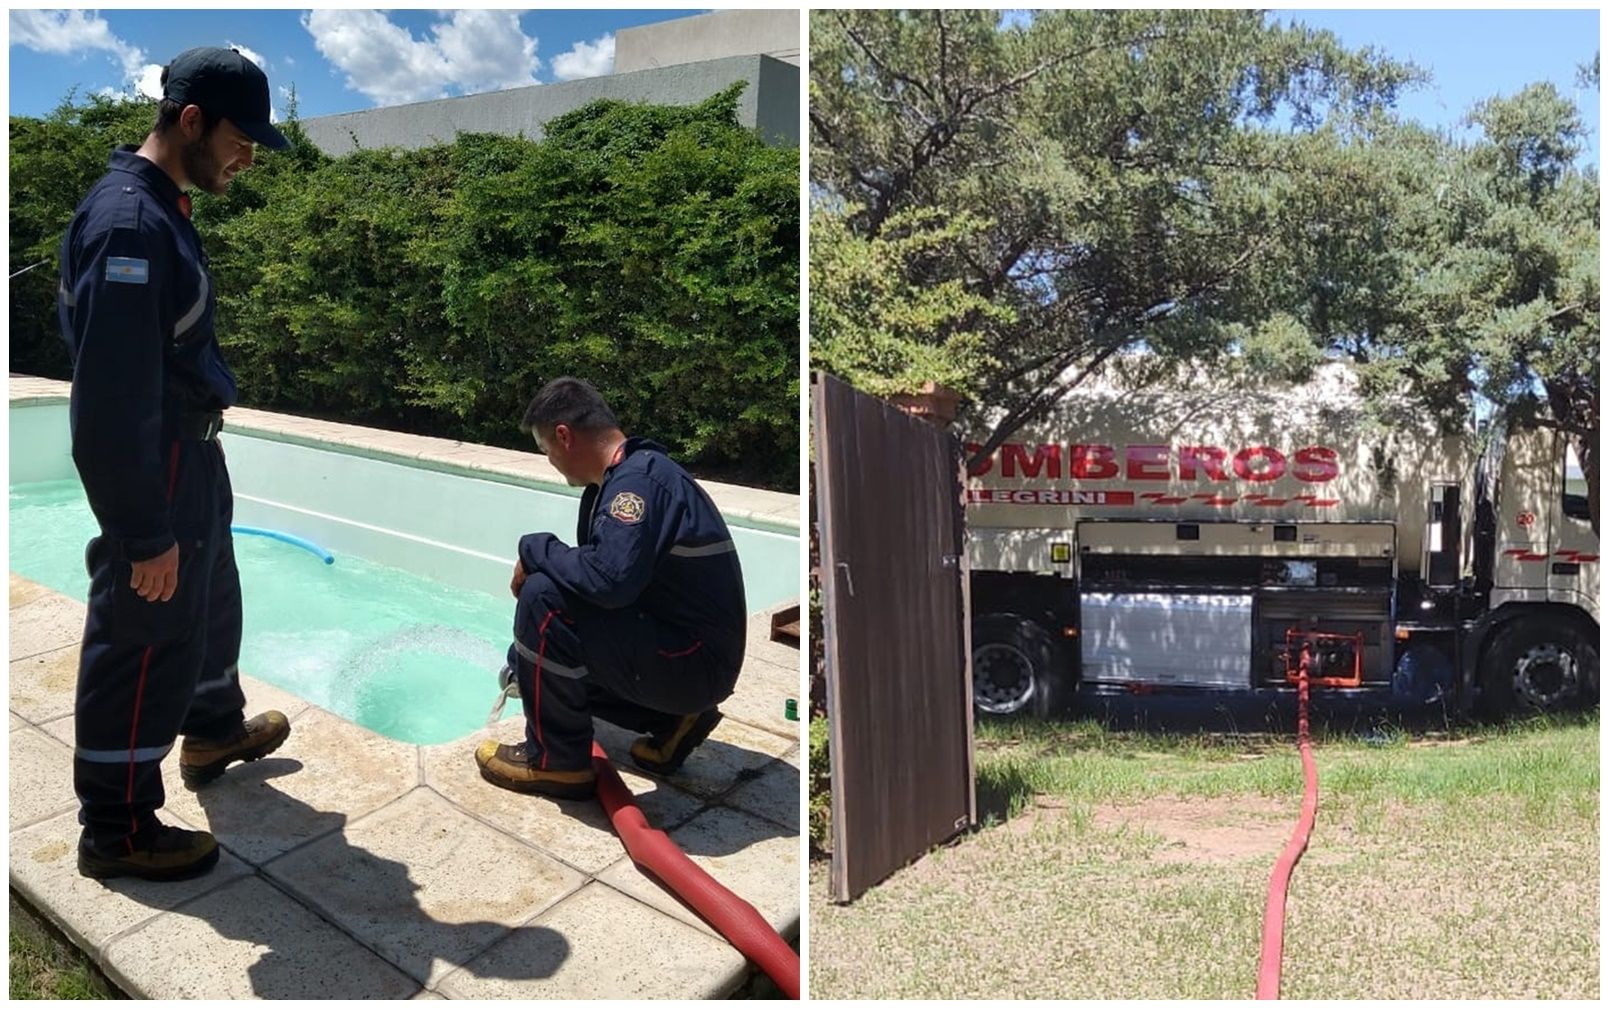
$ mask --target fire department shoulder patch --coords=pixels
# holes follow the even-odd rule
[[[621,492],[612,499],[609,508],[609,514],[623,523],[628,524],[634,524],[641,521],[645,513],[645,503],[641,497],[631,492]]]

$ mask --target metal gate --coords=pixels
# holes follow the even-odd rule
[[[896,870],[976,822],[972,751],[971,676],[966,564],[963,540],[963,458],[960,443],[949,434],[827,376],[816,376],[812,390],[820,529],[832,786],[832,897],[848,902]]]

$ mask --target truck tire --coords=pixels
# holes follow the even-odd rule
[[[1517,618],[1499,628],[1482,658],[1480,669],[1480,708],[1483,714],[1494,717],[1527,712],[1557,712],[1580,706],[1589,693],[1595,693],[1597,674],[1597,650],[1563,622],[1553,618],[1543,617],[1534,619]]]
[[[1022,715],[1043,718],[1059,713],[1068,706],[1076,679],[1063,659],[1059,642],[1038,622],[1018,615],[992,614],[978,618],[973,624],[973,698],[976,711],[982,716],[1001,718]]]

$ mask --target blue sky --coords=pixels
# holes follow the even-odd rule
[[[613,33],[622,28],[701,13],[695,10],[509,11],[166,10],[12,11],[9,16],[10,114],[37,116],[48,113],[76,86],[80,94],[153,90],[161,65],[187,47],[231,44],[254,58],[268,73],[277,118],[288,115],[288,90],[295,86],[299,115],[304,118],[448,96],[602,74],[613,69]]]
[[[1402,95],[1397,108],[1403,116],[1429,126],[1450,128],[1461,138],[1472,137],[1459,123],[1475,103],[1493,96],[1512,95],[1533,82],[1552,81],[1562,94],[1575,100],[1592,135],[1582,160],[1598,165],[1599,94],[1595,89],[1576,86],[1576,67],[1591,61],[1599,50],[1599,13],[1595,10],[1274,10],[1267,17],[1281,23],[1293,21],[1333,32],[1348,48],[1374,47],[1389,56],[1430,71],[1431,81]],[[1003,16],[1007,23],[1023,20],[1029,12],[1014,9]]]
[[[1296,20],[1315,28],[1331,30],[1349,48],[1375,47],[1395,58],[1411,62],[1431,72],[1431,83],[1403,94],[1397,108],[1404,116],[1434,126],[1455,127],[1474,104],[1488,97],[1514,94],[1529,83],[1551,80],[1562,94],[1575,100],[1593,134],[1585,160],[1598,164],[1599,91],[1575,85],[1576,67],[1591,62],[1599,49],[1599,11],[1593,10],[1513,11],[1483,10],[1458,11],[1450,10],[1393,11],[1387,10],[1313,11],[1274,10],[1270,15],[1279,21]]]

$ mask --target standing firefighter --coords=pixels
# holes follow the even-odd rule
[[[287,718],[274,710],[245,721],[237,664],[241,635],[241,597],[230,532],[232,493],[218,436],[223,410],[236,402],[236,381],[221,356],[214,330],[215,293],[184,190],[194,186],[222,196],[236,172],[252,166],[254,143],[282,149],[289,143],[271,124],[268,84],[263,72],[233,49],[205,48],[183,52],[164,70],[157,122],[141,146],[115,149],[107,173],[81,202],[64,237],[61,253],[60,325],[74,364],[71,404],[73,457],[102,533],[89,542],[86,556],[91,582],[76,696],[74,778],[80,806],[79,872],[91,877],[187,878],[208,871],[219,857],[212,834],[162,825],[154,814],[165,802],[159,763],[182,732],[181,774],[192,787],[214,779],[233,761],[257,759],[277,748],[290,733]]]
[[[475,755],[484,778],[504,788],[568,798],[589,797],[595,788],[590,759],[593,715],[645,734],[630,749],[636,764],[664,774],[677,768],[723,717],[715,705],[732,693],[744,654],[746,605],[735,545],[716,507],[693,479],[650,440],[626,437],[598,392],[585,381],[559,377],[535,396],[521,425],[571,485],[584,487],[574,548],[547,532],[523,536],[510,588],[518,600],[510,662],[526,714],[526,739],[515,746],[486,741]]]

